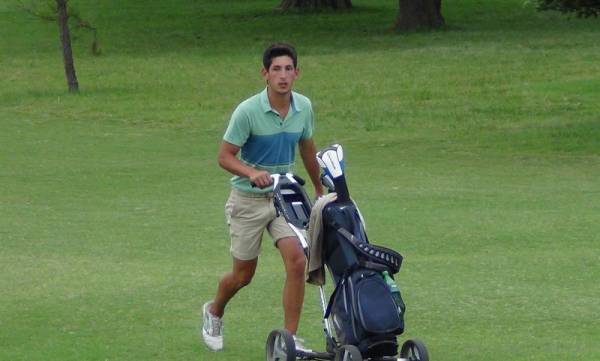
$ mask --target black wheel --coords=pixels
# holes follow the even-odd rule
[[[400,357],[408,361],[429,361],[428,351],[424,343],[417,339],[409,339],[404,342],[401,348],[400,353]]]
[[[335,351],[335,361],[363,361],[362,356],[359,350],[356,346],[352,345],[343,345]]]
[[[266,344],[266,361],[294,361],[296,358],[296,354],[295,343],[292,335],[286,330],[280,329],[282,330],[273,330],[268,336]]]

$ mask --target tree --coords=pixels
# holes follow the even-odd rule
[[[597,17],[600,13],[600,0],[537,0],[539,10],[556,10],[565,13],[575,13],[579,17]]]
[[[441,4],[442,0],[399,0],[399,10],[395,25],[396,29],[402,31],[424,29],[434,29],[444,27],[445,21],[441,13]],[[282,0],[278,8],[284,11],[295,9],[321,9],[325,8],[334,9],[347,9],[352,8],[352,4],[351,0]]]
[[[79,88],[74,65],[71,43],[70,31],[68,22],[69,16],[67,10],[67,0],[56,0],[57,8],[57,17],[60,35],[61,44],[62,44],[65,73],[69,90],[71,92],[77,92]]]
[[[76,75],[72,51],[69,21],[71,18],[75,21],[74,25],[76,29],[84,29],[92,33],[93,39],[91,47],[91,51],[93,55],[97,56],[101,54],[97,39],[97,29],[89,23],[81,18],[81,16],[68,4],[68,0],[31,0],[26,3],[25,0],[20,0],[17,4],[20,9],[39,19],[50,22],[55,22],[58,24],[60,39],[62,48],[64,67],[69,91],[73,92],[77,92],[79,87]]]
[[[445,25],[445,21],[441,13],[441,0],[399,0],[399,9],[395,27],[398,30],[402,31],[424,29],[435,29],[443,27]]]
[[[284,11],[295,9],[323,9],[327,8],[332,9],[347,9],[352,8],[352,4],[351,0],[282,0],[278,8]]]

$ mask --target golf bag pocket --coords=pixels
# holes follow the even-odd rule
[[[396,333],[399,330],[403,330],[403,323],[394,300],[388,286],[378,272],[368,273],[365,278],[359,279],[356,285],[355,293],[357,313],[361,325],[367,333],[376,334]]]
[[[359,269],[342,279],[333,295],[331,309],[332,321],[340,344],[350,344],[358,346],[363,351],[369,348],[368,340],[379,340],[383,337],[394,336],[402,333],[404,328],[403,318],[388,286],[385,282],[380,272],[367,269]]]

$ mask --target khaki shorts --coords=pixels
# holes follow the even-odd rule
[[[225,212],[227,223],[229,227],[231,246],[230,250],[233,257],[240,260],[249,260],[257,258],[260,253],[262,237],[266,228],[276,246],[277,241],[283,238],[290,237],[296,237],[296,235],[286,222],[283,216],[277,217],[273,201],[273,197],[272,193],[262,194],[257,194],[240,191],[233,188],[227,201],[225,207]]]

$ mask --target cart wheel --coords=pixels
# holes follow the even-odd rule
[[[335,351],[335,361],[363,361],[362,356],[359,350],[356,346],[352,345],[343,345]]]
[[[273,330],[268,336],[266,344],[266,361],[294,361],[296,358],[296,354],[295,343],[292,335],[286,330],[280,329],[282,330]]]
[[[428,351],[424,343],[417,339],[409,339],[403,343],[400,353],[400,357],[409,361],[429,361]]]

